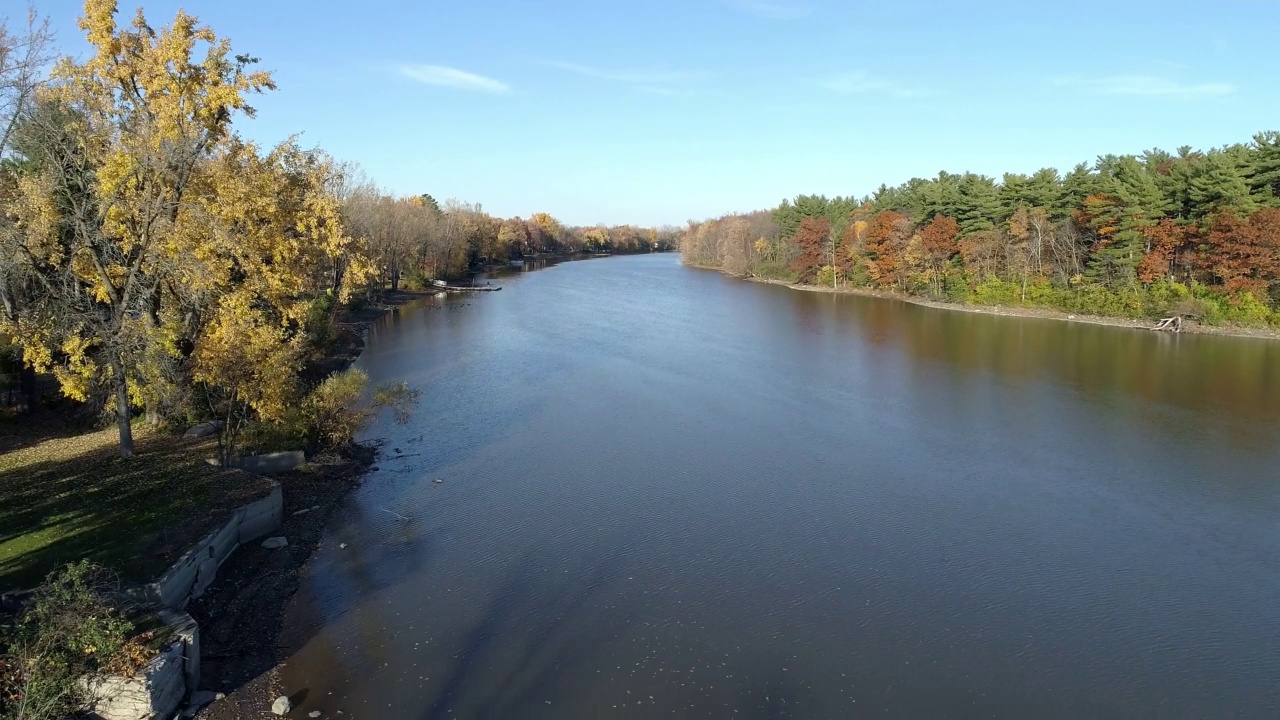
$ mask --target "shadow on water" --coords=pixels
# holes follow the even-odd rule
[[[519,710],[550,701],[553,707],[560,698],[549,698],[547,694],[558,685],[558,678],[577,669],[579,664],[594,654],[602,640],[570,631],[578,613],[583,610],[603,584],[614,578],[614,573],[599,565],[576,583],[557,584],[548,594],[537,580],[537,566],[527,557],[517,564],[518,570],[499,586],[479,619],[462,637],[457,646],[454,663],[430,707],[422,716],[426,720],[442,720],[449,717],[497,718],[518,716]],[[541,618],[537,625],[530,629],[512,627],[514,618],[525,616]],[[503,670],[494,672],[494,656],[499,656]],[[531,607],[531,598],[538,598]]]
[[[390,589],[421,572],[437,554],[436,536],[450,532],[447,526],[436,528],[434,533],[428,532],[416,518],[374,514],[385,512],[348,499],[337,511],[342,523],[340,529],[332,533],[327,544],[331,552],[335,545],[346,545],[319,558],[312,569],[314,592],[298,593],[290,607],[288,620],[281,632],[278,644],[285,658],[306,646],[326,625],[340,621],[357,606],[359,598],[372,596]],[[377,528],[373,533],[355,533],[353,528]]]

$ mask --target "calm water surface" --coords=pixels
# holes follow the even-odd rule
[[[674,254],[567,263],[502,279],[504,292],[408,305],[375,328],[360,364],[377,381],[405,380],[423,393],[411,425],[380,422],[366,435],[388,439],[380,465],[332,524],[289,613],[285,637],[293,654],[282,674],[288,692],[307,691],[301,709],[350,718],[861,717],[1276,718],[1280,706],[1280,343],[1157,333],[935,310],[886,300],[798,292],[684,268]]]

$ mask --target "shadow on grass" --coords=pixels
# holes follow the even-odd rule
[[[10,408],[0,409],[0,456],[32,447],[49,440],[57,440],[70,438],[93,431],[81,418],[77,416],[75,407],[63,407],[61,412],[55,409],[43,409],[32,413],[20,414]],[[4,467],[4,461],[0,458],[0,467]]]
[[[267,493],[269,481],[240,472],[214,469],[202,460],[210,451],[206,444],[158,434],[139,433],[134,458],[119,458],[112,430],[63,437],[53,436],[0,455],[0,591],[34,587],[51,569],[85,557],[118,571],[126,581],[151,581],[188,547],[220,522],[235,508]]]

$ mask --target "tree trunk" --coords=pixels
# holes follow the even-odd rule
[[[18,392],[20,412],[25,413],[35,412],[37,401],[36,392],[37,378],[35,370],[23,362],[19,370],[18,377]]]
[[[113,366],[116,395],[116,412],[119,436],[118,447],[121,457],[132,457],[134,449],[131,424],[131,410],[128,394],[127,381],[122,363],[115,361]]]

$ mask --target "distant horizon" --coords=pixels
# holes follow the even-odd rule
[[[661,226],[769,208],[800,194],[862,197],[916,177],[972,172],[995,177],[1052,167],[1062,172],[1101,156],[1189,146],[1202,150],[1248,141],[1258,131],[1275,129],[1280,106],[1268,69],[1280,63],[1271,35],[1280,27],[1280,10],[1267,17],[1245,2],[1225,2],[1209,15],[1191,2],[1087,3],[1069,8],[1029,6],[1000,0],[980,7],[935,8],[919,0],[849,8],[828,0],[697,0],[591,6],[563,0],[535,9],[510,1],[432,9],[233,1],[187,10],[273,73],[280,90],[253,99],[259,118],[237,120],[238,131],[263,145],[294,135],[344,161],[354,161],[389,192],[477,203],[500,218],[548,212],[567,224]],[[49,15],[62,51],[82,58],[88,47],[76,24],[80,3],[37,9]],[[143,5],[152,26],[169,25],[181,3],[170,0]],[[128,24],[138,3],[124,1],[117,20]]]

